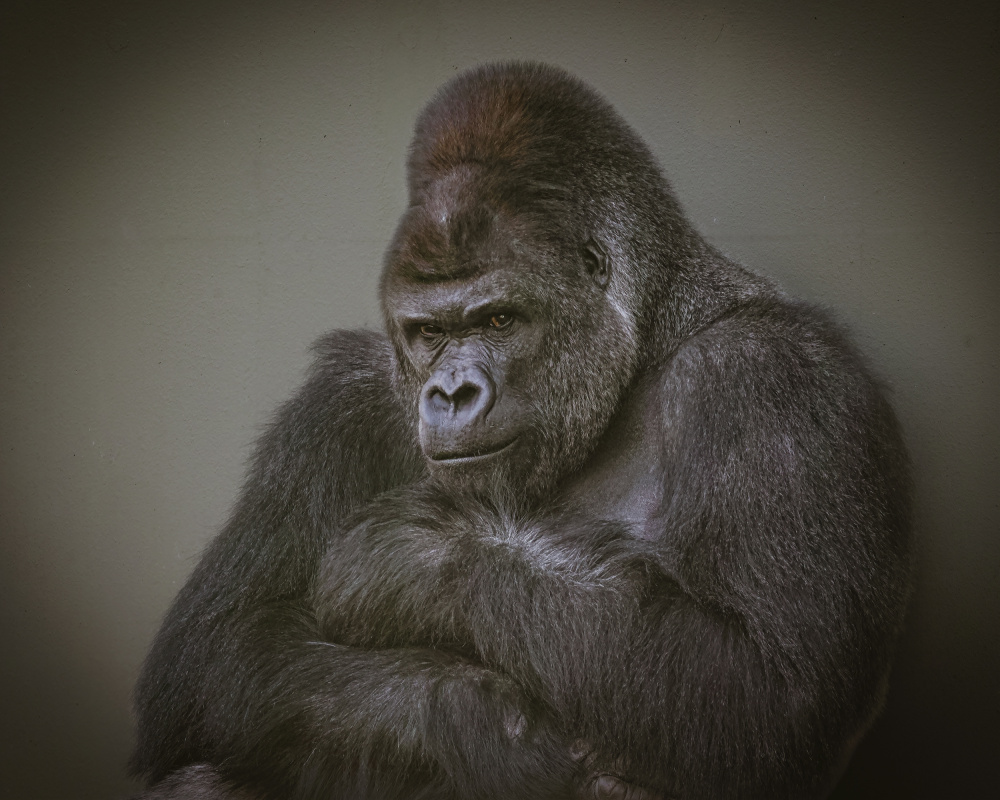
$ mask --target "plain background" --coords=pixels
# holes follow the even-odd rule
[[[330,327],[380,326],[375,289],[382,253],[405,202],[403,163],[414,116],[438,86],[463,67],[491,59],[530,57],[562,64],[602,91],[650,143],[692,219],[711,241],[795,293],[835,309],[890,387],[914,456],[921,544],[920,578],[884,715],[859,751],[836,797],[994,797],[1000,738],[1000,540],[998,536],[998,253],[1000,249],[1000,14],[996,3],[754,2],[418,2],[4,2],[0,22],[0,796],[15,798],[114,798],[130,791],[122,770],[131,744],[130,689],[161,616],[235,498],[250,445],[273,409],[302,379],[311,341]]]

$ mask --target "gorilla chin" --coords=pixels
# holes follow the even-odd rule
[[[447,451],[433,455],[425,454],[430,481],[448,492],[477,497],[494,507],[503,508],[512,511],[523,506],[528,499],[536,496],[538,490],[532,475],[518,464],[531,452],[530,435],[522,434],[497,447],[458,454],[453,454]]]

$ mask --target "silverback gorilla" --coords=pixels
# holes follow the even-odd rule
[[[262,437],[238,505],[175,602],[155,642],[137,688],[138,743],[131,767],[151,783],[146,798],[804,798],[827,793],[880,704],[909,586],[910,520],[907,460],[892,411],[844,334],[819,310],[792,299],[709,246],[688,224],[649,150],[603,99],[561,70],[532,63],[473,68],[446,85],[421,114],[408,160],[409,205],[388,250],[380,287],[387,334],[338,331],[321,340],[311,376]]]

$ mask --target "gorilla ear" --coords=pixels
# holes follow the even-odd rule
[[[601,288],[606,288],[610,278],[610,262],[607,251],[601,242],[591,236],[584,245],[584,258],[588,271],[596,284]]]

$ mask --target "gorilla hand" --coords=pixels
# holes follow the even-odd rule
[[[666,796],[659,794],[627,781],[621,775],[625,770],[621,758],[614,764],[612,770],[597,768],[598,754],[594,752],[588,742],[578,738],[573,744],[571,751],[573,758],[583,766],[583,777],[574,794],[574,800],[667,800]]]
[[[608,773],[600,773],[591,779],[577,796],[577,800],[664,800],[663,796],[650,792],[639,786],[628,783],[616,776]]]

